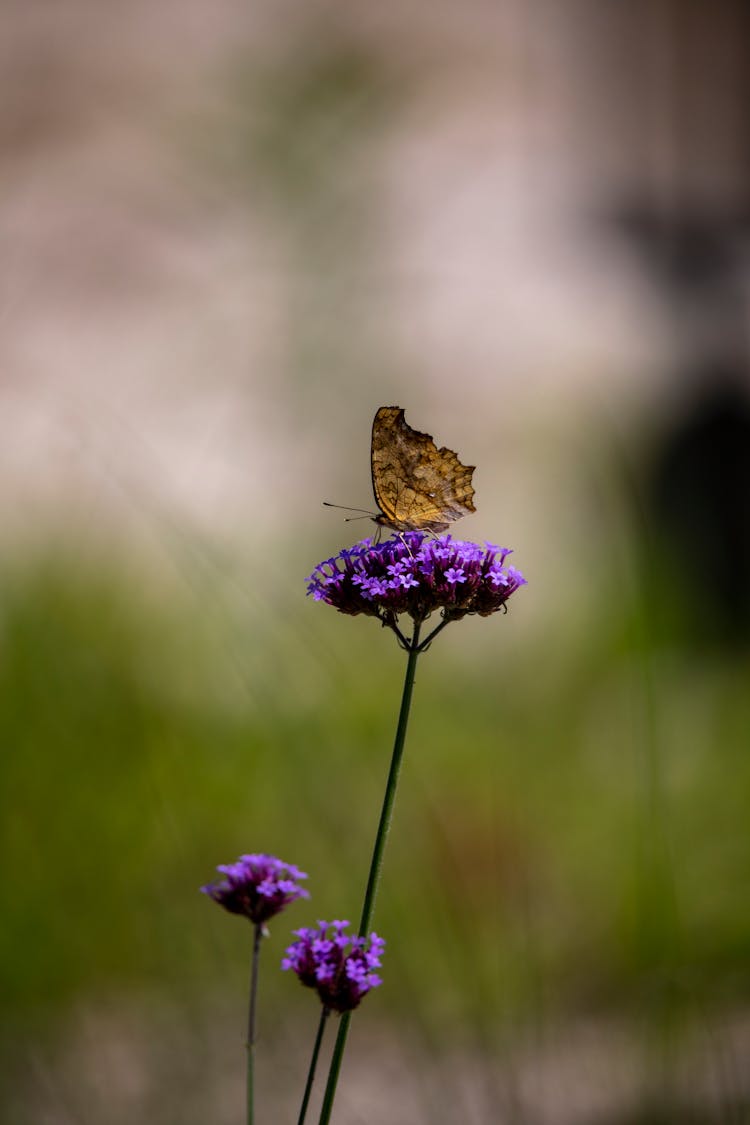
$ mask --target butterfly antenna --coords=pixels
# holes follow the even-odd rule
[[[348,506],[344,506],[330,502],[324,501],[322,505],[335,508],[342,510],[351,511],[362,513],[361,515],[354,517],[350,517],[344,522],[350,522],[350,520],[362,518],[374,518],[375,513],[368,510]]]

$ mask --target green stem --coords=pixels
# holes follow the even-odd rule
[[[249,1008],[246,1048],[247,1052],[247,1125],[253,1125],[254,1119],[254,1066],[256,1015],[259,959],[262,936],[262,923],[255,923],[254,930],[253,951],[252,955]]]
[[[320,1049],[328,1017],[330,1014],[330,1009],[324,1006],[322,1010],[314,1045],[298,1121],[298,1125],[304,1125],[305,1118],[314,1081],[315,1073]]]
[[[415,677],[417,660],[420,654],[419,637],[421,624],[417,621],[408,648],[408,657],[399,715],[393,750],[380,819],[376,836],[360,922],[359,935],[365,936],[371,921],[381,872],[384,850],[390,827],[405,741]],[[328,1079],[318,1125],[328,1125],[330,1118],[349,1028],[351,1013],[347,1012],[341,1016],[339,1028],[331,1060]]]
[[[427,650],[436,636],[449,624],[450,624],[452,619],[449,617],[444,617],[440,624],[436,627],[420,645],[419,650],[420,653]]]
[[[365,936],[371,922],[380,876],[385,846],[391,823],[393,809],[405,742],[419,650],[420,623],[416,622],[410,645],[401,703],[390,768],[386,784],[385,794],[376,836],[360,922],[359,931],[360,936]]]

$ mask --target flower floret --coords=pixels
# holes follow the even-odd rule
[[[411,531],[375,544],[370,537],[319,565],[308,578],[308,592],[316,600],[330,605],[345,614],[376,616],[385,624],[395,627],[400,614],[409,614],[415,622],[424,621],[433,611],[440,610],[446,620],[457,620],[468,614],[487,616],[504,608],[511,595],[526,582],[520,571],[505,562],[511,551],[488,542],[483,547],[470,541],[454,540],[449,534],[436,538],[420,531]]]
[[[294,865],[288,864],[274,856],[261,853],[242,855],[236,863],[228,865],[219,865],[216,871],[225,876],[223,880],[201,887],[201,891],[232,913],[243,915],[256,924],[263,924],[298,898],[309,898],[309,892],[298,884],[308,876]]]
[[[367,993],[382,983],[381,978],[372,970],[379,967],[385,941],[374,933],[365,938],[347,934],[348,922],[331,922],[319,921],[317,930],[304,928],[293,933],[297,939],[287,950],[281,964],[282,969],[294,971],[303,985],[315,988],[324,1007],[341,1013],[355,1009]]]

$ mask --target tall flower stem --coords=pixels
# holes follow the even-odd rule
[[[420,654],[419,638],[421,623],[416,621],[408,649],[408,657],[399,715],[391,761],[373,852],[358,933],[364,937],[370,925],[380,878],[385,846],[390,828],[404,747],[415,679],[417,660]],[[328,1125],[331,1113],[348,1034],[351,1013],[347,1012],[341,1015],[338,1033],[331,1060],[328,1079],[318,1125]]]
[[[324,1006],[322,1009],[308,1073],[305,1089],[298,1119],[298,1125],[304,1125],[308,1105],[314,1081],[318,1058],[325,1029],[331,1009]]]
[[[253,950],[252,955],[247,1039],[246,1043],[247,1057],[247,1125],[253,1125],[254,1119],[254,1066],[258,975],[260,948],[263,930],[262,923],[255,923],[254,928]]]

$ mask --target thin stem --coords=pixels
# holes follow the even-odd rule
[[[320,1049],[328,1017],[330,1014],[330,1009],[324,1006],[322,1009],[309,1069],[298,1121],[298,1125],[304,1125],[305,1118],[314,1081],[316,1068]]]
[[[360,936],[365,936],[373,914],[375,899],[379,883],[385,845],[389,832],[405,742],[419,650],[419,641],[420,623],[416,622],[411,640],[400,709],[390,768],[386,784],[385,794],[376,836],[363,906],[359,929]]]
[[[451,622],[452,618],[448,617],[444,617],[440,624],[430,633],[420,645],[419,650],[420,653],[426,651],[436,636]]]
[[[397,637],[400,645],[405,651],[410,651],[410,642],[400,630],[395,622],[383,622],[390,627]]]
[[[373,852],[358,933],[365,936],[373,914],[376,895],[379,883],[385,845],[389,832],[405,741],[415,677],[417,660],[420,654],[419,636],[421,623],[415,622],[413,634],[408,648],[408,657],[398,721],[390,767]],[[328,1125],[331,1113],[348,1033],[351,1012],[342,1014],[330,1065],[328,1080],[318,1125]]]
[[[247,1125],[253,1125],[254,1119],[254,1067],[258,974],[260,948],[263,930],[261,923],[255,923],[254,930],[253,951],[252,955],[248,1025],[246,1046],[247,1054]]]

